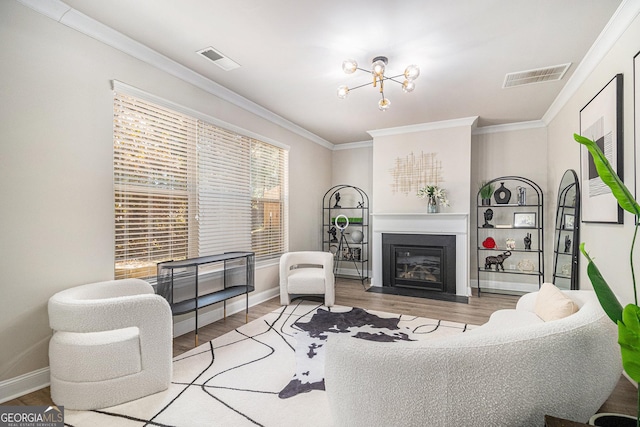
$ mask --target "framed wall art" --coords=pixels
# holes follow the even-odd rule
[[[596,142],[622,181],[623,178],[623,74],[617,74],[602,90],[595,95],[580,112],[580,134]],[[611,191],[603,182],[598,175],[592,157],[586,148],[580,145],[581,182],[582,222],[612,223],[623,224],[623,213]]]
[[[536,212],[514,212],[514,222],[513,226],[517,228],[536,228]]]

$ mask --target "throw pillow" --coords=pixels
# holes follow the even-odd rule
[[[554,285],[550,283],[543,283],[537,297],[534,309],[535,314],[545,321],[549,321],[561,319],[575,313],[579,310],[577,304],[568,297],[559,289]]]

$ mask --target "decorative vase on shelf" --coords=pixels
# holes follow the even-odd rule
[[[351,233],[351,238],[354,243],[358,244],[362,242],[364,238],[364,235],[362,231],[360,230],[356,230]]]
[[[438,207],[437,200],[435,196],[429,196],[427,199],[427,212],[430,213],[437,213],[438,211]]]
[[[494,197],[497,204],[508,204],[510,200],[511,196],[511,191],[504,186],[504,182],[501,182],[501,184],[499,188],[494,192]]]

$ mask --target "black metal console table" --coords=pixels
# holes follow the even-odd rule
[[[248,293],[255,289],[254,279],[255,273],[255,254],[251,252],[229,252],[222,254],[158,263],[157,268],[157,276],[158,284],[157,293],[167,299],[171,307],[173,315],[183,314],[195,311],[195,344],[198,345],[198,309],[220,302],[224,303],[224,315],[226,319],[226,300],[244,294],[246,295],[246,318],[248,322]],[[201,274],[203,268],[212,270],[211,275],[221,270],[222,288],[205,293],[200,295],[199,283],[205,276]],[[174,292],[176,287],[184,288],[194,293],[188,292],[188,296],[182,298]]]

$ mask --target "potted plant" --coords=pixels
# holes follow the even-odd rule
[[[479,192],[481,198],[481,202],[483,206],[487,206],[491,204],[491,198],[494,192],[495,188],[494,183],[488,183],[484,181],[481,184]]]
[[[608,316],[618,327],[618,340],[621,350],[622,363],[625,371],[635,382],[640,382],[640,308],[638,304],[638,300],[633,259],[633,252],[640,222],[640,206],[631,193],[618,176],[596,143],[585,137],[574,134],[574,139],[579,143],[584,145],[592,155],[598,174],[602,180],[611,190],[621,208],[633,214],[636,218],[635,226],[629,256],[634,298],[634,304],[628,304],[624,310],[592,259],[585,249],[584,242],[580,246],[580,250],[588,261],[587,272],[596,294],[604,310]],[[635,424],[640,427],[640,388],[638,394],[638,416]]]

